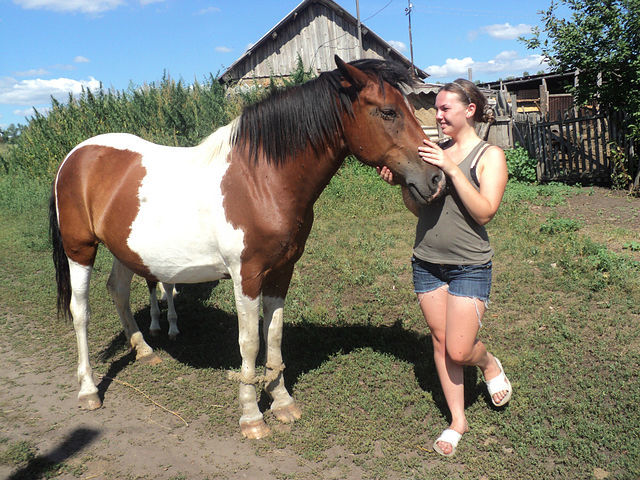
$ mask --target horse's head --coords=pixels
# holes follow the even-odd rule
[[[336,55],[335,60],[342,77],[341,81],[345,94],[351,97],[352,115],[346,114],[343,120],[345,140],[350,151],[362,162],[368,165],[379,167],[385,166],[392,171],[395,181],[408,187],[416,202],[423,205],[428,204],[443,192],[446,181],[444,173],[438,168],[423,161],[418,154],[418,148],[426,137],[414,114],[411,106],[399,88],[400,83],[410,83],[407,70],[395,63],[376,60],[362,60],[347,64]]]

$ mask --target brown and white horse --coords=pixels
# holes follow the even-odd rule
[[[79,407],[92,410],[101,406],[89,361],[87,334],[89,315],[89,280],[99,243],[106,245],[115,258],[108,285],[129,342],[140,360],[157,359],[134,322],[129,301],[131,280],[134,273],[154,282],[193,283],[232,278],[239,326],[239,344],[243,364],[238,375],[242,435],[258,439],[270,433],[256,400],[256,384],[263,381],[272,401],[271,409],[281,422],[298,420],[302,413],[285,387],[281,349],[284,304],[296,260],[300,258],[313,223],[313,204],[350,152],[368,166],[387,166],[398,181],[407,185],[418,203],[425,205],[442,193],[445,181],[442,171],[420,160],[417,149],[425,136],[400,88],[411,81],[405,68],[391,62],[362,60],[347,64],[336,56],[337,69],[304,84],[279,91],[245,109],[237,119],[213,133],[195,148],[177,148],[157,145],[128,134],[105,134],[86,140],[71,151],[60,166],[54,182],[50,208],[50,221],[57,278],[59,311],[73,319],[78,348]],[[255,364],[259,348],[259,305],[262,297],[267,364],[264,376],[256,376]]]

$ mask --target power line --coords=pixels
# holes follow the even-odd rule
[[[381,8],[377,11],[368,17],[363,20],[363,22],[368,20],[374,17],[380,13],[388,7],[394,0],[390,0],[385,6]]]

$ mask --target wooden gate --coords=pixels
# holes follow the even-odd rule
[[[554,121],[517,114],[514,119],[515,140],[528,150],[531,156],[538,159],[538,180],[542,182],[559,181],[570,183],[587,183],[610,185],[612,169],[611,158],[611,146],[612,142],[626,150],[625,133],[616,126],[622,124],[618,116],[602,112],[584,111],[577,115],[573,109],[563,115],[559,115]]]

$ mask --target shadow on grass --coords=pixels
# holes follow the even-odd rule
[[[78,428],[69,434],[61,443],[48,453],[34,457],[24,466],[9,476],[7,480],[31,480],[41,478],[51,478],[60,467],[63,462],[77,453],[85,449],[92,443],[96,441],[100,435],[99,431],[93,429],[83,428]]]
[[[285,324],[282,345],[283,358],[287,367],[285,371],[285,383],[290,392],[301,376],[319,367],[335,354],[347,354],[356,349],[367,348],[396,357],[413,365],[416,378],[421,388],[431,393],[443,416],[448,418],[449,414],[433,361],[433,349],[430,336],[406,329],[399,321],[390,326],[352,325],[325,326],[309,323]],[[238,369],[242,365],[238,342],[237,316],[206,304],[214,284],[183,286],[176,303],[180,333],[176,341],[169,341],[167,335],[166,307],[162,309],[161,327],[163,332],[159,338],[151,337],[149,333],[150,315],[148,307],[137,311],[134,317],[147,342],[156,350],[164,351],[175,359],[193,368]],[[470,405],[483,396],[484,389],[478,383],[477,368],[465,368],[465,404]],[[107,376],[113,378],[130,363],[136,360],[133,352],[119,358],[111,363]],[[103,359],[112,358],[126,343],[124,333],[113,338],[111,343],[101,354]],[[102,396],[111,382],[104,378],[99,387]],[[267,408],[269,401],[264,392],[260,402],[261,408]],[[261,345],[261,353],[258,360],[259,365],[264,364],[264,345]]]

